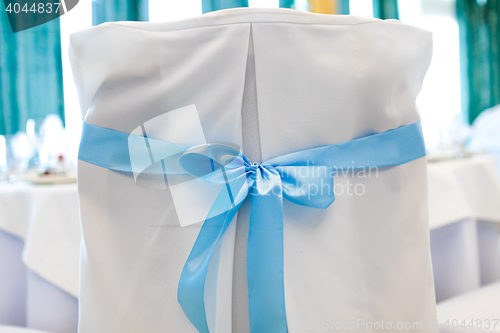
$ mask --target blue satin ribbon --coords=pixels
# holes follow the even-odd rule
[[[142,145],[143,137],[135,137],[129,134],[84,123],[79,155],[80,160],[113,170],[137,174],[137,163],[143,165],[162,163],[162,169],[141,167],[140,173],[163,173],[169,175],[183,175],[199,179],[208,184],[224,184],[207,217],[182,271],[178,287],[178,300],[186,315],[200,333],[209,333],[204,302],[204,292],[208,266],[213,252],[247,195],[251,195],[250,229],[248,238],[247,263],[250,327],[252,333],[287,333],[284,291],[283,252],[283,197],[299,205],[325,209],[335,201],[333,182],[335,174],[339,171],[396,166],[426,156],[420,121],[405,126],[342,143],[303,150],[277,157],[260,164],[250,162],[233,144],[215,143],[194,147],[190,147],[146,138],[150,161],[142,160],[143,152],[137,152],[136,148]],[[329,189],[326,193],[322,190],[325,186]]]

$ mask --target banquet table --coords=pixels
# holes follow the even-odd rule
[[[78,271],[81,233],[80,231],[76,184],[56,185],[36,185],[18,182],[0,184],[0,325],[12,325],[23,326],[55,333],[76,333],[78,317]],[[500,220],[500,179],[492,156],[480,157],[429,163],[428,172],[430,238],[437,302],[500,279],[500,260],[498,224]]]
[[[77,331],[78,309],[78,284],[80,233],[76,184],[54,185],[35,185],[20,183],[0,183],[0,325],[8,325],[23,326],[55,333],[72,333]]]
[[[431,248],[437,301],[441,301],[453,296],[472,290],[500,279],[500,263],[498,222],[500,222],[500,178],[493,158],[488,155],[472,158],[430,163],[428,167],[429,207],[429,215]]]

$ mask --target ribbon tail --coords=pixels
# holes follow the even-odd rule
[[[185,264],[179,281],[178,290],[178,301],[187,317],[200,333],[209,333],[206,315],[204,294],[205,290],[205,284],[208,268],[212,254],[216,245],[222,237],[241,205],[240,204],[230,208],[230,209],[222,214],[206,219],[188,258]]]
[[[284,291],[283,234],[283,207],[281,181],[277,174],[272,177],[273,189],[264,195],[257,189],[260,183],[258,179],[252,190],[252,203],[250,217],[250,227],[248,239],[247,262],[247,270],[249,301],[250,331],[254,333],[287,333]]]

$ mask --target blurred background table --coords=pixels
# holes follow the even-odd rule
[[[500,279],[499,227],[500,217],[500,180],[494,160],[491,156],[486,155],[473,158],[461,159],[430,163],[428,167],[429,191],[429,213],[431,250],[436,290],[436,297],[438,302]]]
[[[0,324],[22,326],[58,333],[73,333],[77,332],[78,302],[78,281],[80,233],[76,184],[56,185],[33,185],[26,183],[0,183]]]

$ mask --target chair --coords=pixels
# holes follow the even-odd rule
[[[335,144],[417,123],[420,119],[414,103],[431,58],[431,33],[391,20],[314,14],[284,9],[247,9],[221,11],[182,21],[167,23],[122,22],[108,23],[71,35],[70,56],[86,130],[112,133],[159,144],[164,141],[191,146],[217,142],[240,146],[250,161],[257,163],[300,150]],[[392,324],[420,322],[408,331],[435,332],[429,323],[436,321],[434,292],[429,247],[427,213],[426,158],[419,158],[403,165],[366,169],[364,176],[352,170],[335,176],[335,185],[324,191],[335,191],[336,201],[328,209],[315,209],[283,201],[284,292],[286,307],[286,323],[290,333],[318,331],[324,326],[361,325],[366,332],[388,321]],[[193,217],[203,204],[180,207],[173,203],[186,198],[176,186],[183,183],[154,177],[141,179],[128,172],[118,172],[89,161],[127,148],[118,142],[116,149],[89,133],[85,138],[85,159],[81,154],[78,169],[79,194],[83,239],[81,256],[80,333],[197,332],[178,302],[179,278],[201,228],[199,223],[180,228],[185,218]],[[209,332],[250,332],[247,259],[247,237],[256,231],[249,224],[253,207],[247,198],[216,247],[208,264],[203,307]],[[91,140],[104,150],[92,153]]]

